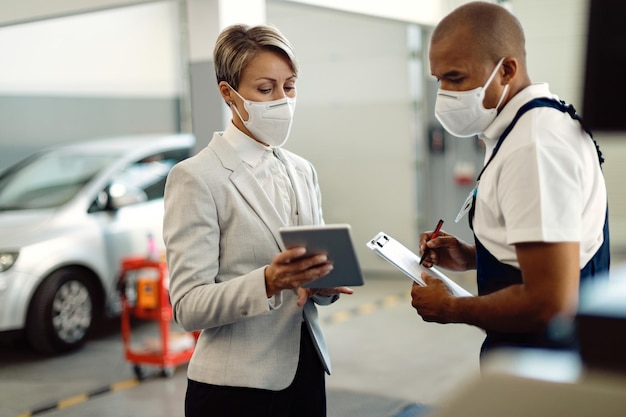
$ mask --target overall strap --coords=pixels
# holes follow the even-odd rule
[[[604,158],[602,153],[590,130],[585,125],[581,117],[576,112],[576,110],[572,104],[568,104],[561,100],[559,101],[555,99],[543,97],[535,99],[526,104],[523,108],[527,105],[533,104],[528,110],[535,107],[551,107],[569,114],[571,118],[579,122],[584,131],[590,136],[595,146],[600,165],[604,164]]]
[[[482,174],[497,153],[506,138],[515,126],[519,119],[529,110],[539,107],[550,107],[558,110],[564,113],[568,113],[572,119],[577,120],[585,131],[592,139],[596,148],[600,165],[605,161],[597,143],[588,129],[584,125],[581,117],[576,112],[575,108],[571,104],[567,104],[563,101],[559,101],[553,98],[541,97],[532,100],[526,103],[519,109],[511,122],[503,132],[500,137],[488,161],[483,168],[478,176],[477,181],[479,181]]]

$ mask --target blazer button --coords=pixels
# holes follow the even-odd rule
[[[241,314],[242,316],[246,316],[248,315],[248,311],[246,310],[241,310]]]

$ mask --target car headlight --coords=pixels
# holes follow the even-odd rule
[[[3,272],[11,268],[17,259],[19,254],[18,252],[0,252],[0,272]]]

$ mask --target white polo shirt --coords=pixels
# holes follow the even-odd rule
[[[606,187],[594,143],[577,122],[567,114],[552,108],[539,107],[531,110],[523,115],[509,134],[494,158],[482,174],[478,188],[474,221],[474,232],[480,241],[499,261],[519,268],[513,244],[527,242],[580,242],[580,268],[584,267],[602,244],[607,201]],[[548,84],[533,84],[517,94],[502,110],[495,120],[480,137],[486,143],[486,164],[500,136],[513,119],[520,107],[534,98],[544,97],[559,98],[549,92]]]

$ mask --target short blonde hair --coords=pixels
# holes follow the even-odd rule
[[[218,85],[221,81],[226,81],[233,89],[237,90],[241,75],[243,71],[253,57],[259,52],[265,50],[276,52],[284,56],[289,61],[291,68],[297,77],[298,65],[292,46],[284,36],[275,27],[262,25],[252,27],[241,24],[226,27],[218,37],[213,54],[215,71]]]

